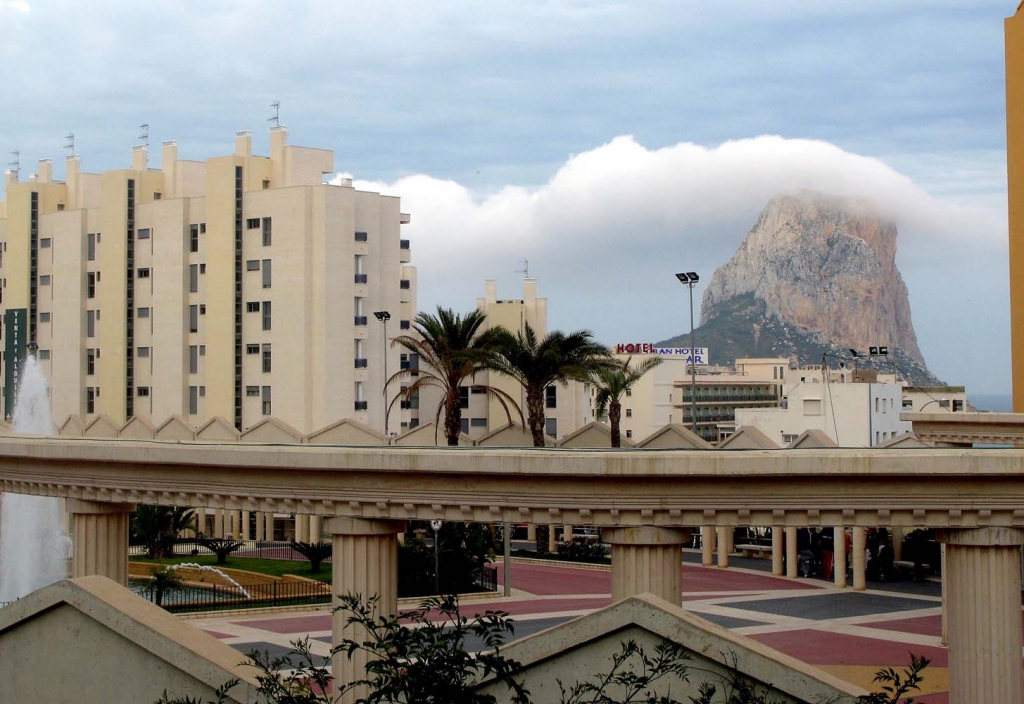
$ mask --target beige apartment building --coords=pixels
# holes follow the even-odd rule
[[[218,415],[242,431],[270,415],[306,433],[348,417],[383,431],[385,362],[391,373],[398,369],[400,351],[384,344],[385,324],[389,338],[408,326],[416,311],[416,276],[400,226],[408,221],[397,198],[324,183],[323,175],[334,172],[333,151],[288,145],[284,126],[270,130],[270,156],[254,156],[250,132],[236,134],[234,153],[201,161],[180,160],[176,142],[163,143],[160,168],[150,168],[147,146],[135,146],[130,167],[97,174],[83,173],[78,155],[66,157],[64,181],[55,181],[51,161],[42,160],[37,175],[23,182],[16,171],[6,173],[6,202],[0,202],[0,308],[4,313],[3,414],[10,415],[23,357],[33,342],[51,387],[51,411],[57,424],[70,415],[108,414],[119,425],[135,415],[159,423],[177,414],[196,427]],[[391,323],[379,323],[373,313],[388,311]],[[388,419],[394,432],[400,429],[401,413]]]

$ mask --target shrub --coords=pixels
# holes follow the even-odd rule
[[[607,563],[607,549],[600,542],[590,541],[582,537],[578,537],[569,542],[558,543],[557,552],[559,559],[587,563]]]

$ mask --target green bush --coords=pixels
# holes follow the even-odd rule
[[[608,554],[604,545],[596,541],[590,541],[582,537],[578,537],[569,542],[559,543],[557,547],[557,556],[562,560],[589,563],[607,563]]]

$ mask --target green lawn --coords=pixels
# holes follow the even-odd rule
[[[299,561],[229,556],[226,563],[223,567],[260,573],[279,577],[288,574],[315,579],[330,584],[332,580],[331,563],[323,563],[320,573],[311,573],[309,561]],[[141,557],[131,557],[132,561],[163,564],[194,563],[205,565],[217,566],[215,555],[200,555],[198,556],[179,556],[171,558],[152,559]]]

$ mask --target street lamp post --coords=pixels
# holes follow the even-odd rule
[[[384,435],[388,438],[388,419],[389,409],[387,401],[387,391],[386,389],[388,380],[387,371],[387,322],[391,319],[391,314],[387,311],[378,311],[373,314],[383,325],[383,338],[382,342],[383,356],[383,390],[382,390],[384,406]]]
[[[693,287],[699,280],[698,274],[694,272],[676,273],[677,279],[682,283],[687,286],[689,290],[691,338],[690,356],[691,360],[691,409],[693,433],[698,434],[697,416],[696,385],[696,355],[694,325],[693,308]]]
[[[431,520],[430,525],[434,532],[435,573],[435,594],[440,594],[439,583],[439,562],[438,558],[439,544],[439,531],[442,525],[442,520]]]

